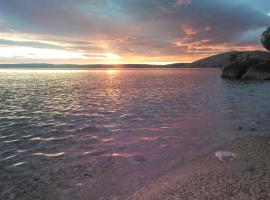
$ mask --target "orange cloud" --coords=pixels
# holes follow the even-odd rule
[[[197,34],[198,32],[195,28],[190,25],[189,25],[185,24],[187,25],[182,25],[182,29],[186,35],[191,36]]]

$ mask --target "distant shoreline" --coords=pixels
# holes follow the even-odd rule
[[[73,71],[79,70],[77,71],[82,70],[88,71],[95,70],[188,70],[186,69],[195,70],[216,70],[220,68],[203,68],[187,67],[177,68],[169,67],[171,68],[166,67],[162,68],[163,67],[149,68],[1,68],[0,66],[0,70],[8,70],[13,71],[11,70],[17,71],[22,70],[41,70],[39,71],[46,70],[56,70],[54,71],[61,70],[75,70]]]
[[[163,65],[143,64],[58,64],[36,63],[32,63],[10,64],[0,64],[0,69],[50,69],[48,70],[55,69],[64,69],[68,70],[69,69],[73,70],[82,69],[140,69],[187,69],[185,68],[203,69],[207,68],[222,69],[227,66],[231,63],[230,58],[231,55],[236,53],[236,52],[240,53],[244,55],[248,55],[255,56],[259,58],[264,58],[270,55],[270,53],[265,51],[231,51],[227,52],[218,54],[205,58],[196,61],[191,63],[175,63]]]

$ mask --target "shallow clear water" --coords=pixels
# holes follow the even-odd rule
[[[52,175],[55,168],[68,164],[72,169],[67,167],[61,171],[73,170],[73,167],[81,167],[83,172],[86,165],[98,170],[100,165],[111,165],[107,171],[102,173],[103,177],[95,178],[96,170],[92,178],[100,183],[92,183],[91,188],[97,188],[104,183],[108,176],[118,184],[114,189],[120,193],[129,193],[131,189],[123,189],[123,184],[129,183],[130,188],[138,188],[146,182],[207,151],[211,147],[215,148],[223,139],[229,139],[237,133],[244,134],[256,125],[256,130],[265,131],[269,123],[270,109],[269,101],[270,97],[270,82],[247,82],[227,81],[220,78],[221,70],[211,69],[203,69],[131,70],[83,70],[79,71],[69,70],[50,71],[46,70],[0,70],[0,167],[4,170],[15,170],[16,175],[31,170]],[[72,171],[76,177],[64,175],[60,178],[67,180],[61,187],[75,187],[73,183],[78,174]],[[94,193],[96,198],[107,194],[101,189]],[[243,126],[242,132],[237,130],[237,126]],[[10,181],[5,175],[2,180]],[[90,180],[80,179],[81,183]],[[106,192],[111,195],[111,189]],[[47,167],[42,164],[51,165]]]

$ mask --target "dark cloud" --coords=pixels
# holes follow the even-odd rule
[[[179,18],[199,32],[193,36],[192,39],[194,41],[198,41],[204,39],[210,39],[214,43],[227,43],[236,42],[245,32],[263,27],[269,25],[270,19],[265,13],[261,12],[244,1],[238,1],[229,2],[223,1],[207,0],[208,4],[205,3],[205,1],[195,1],[190,4],[183,9],[176,11],[174,18]],[[210,27],[209,31],[205,31],[205,27]]]

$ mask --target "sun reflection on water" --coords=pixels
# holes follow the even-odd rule
[[[65,152],[61,152],[57,153],[53,153],[49,154],[43,153],[33,153],[32,155],[42,156],[51,157],[56,157],[61,156],[65,154]]]
[[[115,75],[119,73],[119,70],[117,69],[107,69],[106,72],[108,75]]]

